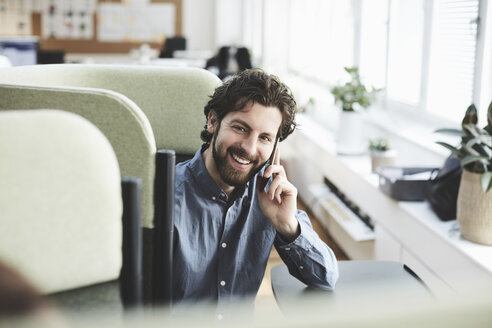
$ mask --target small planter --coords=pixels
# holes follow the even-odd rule
[[[473,242],[486,245],[492,245],[492,192],[485,193],[480,186],[480,174],[470,172],[466,170],[463,170],[457,201],[457,219],[460,227],[461,235],[466,239]]]
[[[394,166],[396,162],[397,153],[396,151],[392,149],[393,150],[381,151],[371,151],[371,162],[372,172],[376,172],[376,171],[379,167],[386,166]]]
[[[363,123],[361,113],[355,112],[346,111],[342,111],[340,116],[338,129],[337,134],[337,153],[343,155],[358,155],[363,153],[366,149],[362,133],[363,129]]]

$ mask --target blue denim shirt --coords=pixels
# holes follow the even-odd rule
[[[260,208],[256,195],[255,176],[236,195],[236,199],[228,199],[227,195],[214,181],[207,171],[201,155],[206,146],[202,146],[191,160],[178,164],[176,168],[174,240],[173,277],[173,300],[176,305],[182,302],[213,301],[222,304],[256,295],[263,277],[271,249],[273,244],[292,275],[308,285],[318,287],[333,288],[338,276],[338,266],[333,252],[315,233],[305,212],[298,211],[296,217],[300,224],[301,234],[291,243],[284,242]]]

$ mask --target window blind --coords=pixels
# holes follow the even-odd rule
[[[475,60],[479,19],[479,0],[437,0],[434,10],[433,29],[429,82],[428,103],[427,107],[429,111],[455,121],[461,119],[466,109],[473,101],[475,66]]]

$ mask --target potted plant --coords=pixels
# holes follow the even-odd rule
[[[392,149],[391,145],[387,139],[383,138],[378,138],[376,139],[371,139],[369,142],[369,149],[371,158],[371,162],[372,172],[376,172],[379,167],[386,166],[394,166],[396,159],[396,150]]]
[[[355,112],[359,107],[368,108],[375,100],[376,95],[382,90],[374,87],[368,89],[361,81],[358,67],[344,67],[344,69],[350,76],[351,80],[342,85],[338,85],[332,88],[331,91],[335,98],[335,104],[342,104],[342,110],[346,112]]]
[[[461,142],[457,147],[444,142],[436,142],[452,151],[453,155],[460,159],[463,171],[458,194],[457,205],[457,218],[462,236],[466,239],[475,242],[488,245],[492,245],[492,135],[492,102],[488,109],[488,123],[485,128],[481,129],[477,126],[478,119],[477,110],[474,105],[469,106],[462,121],[462,129],[439,129],[437,132],[461,136]]]
[[[338,129],[337,140],[337,148],[339,153],[344,154],[358,154],[364,152],[365,148],[363,145],[361,132],[362,130],[362,121],[359,114],[360,108],[367,108],[372,105],[375,100],[376,96],[381,90],[374,87],[369,88],[364,85],[361,80],[358,67],[344,67],[345,71],[350,75],[350,80],[343,84],[335,86],[330,90],[334,97],[335,104],[341,104],[342,110]]]

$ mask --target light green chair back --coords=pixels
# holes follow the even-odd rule
[[[149,122],[138,106],[125,96],[109,90],[82,88],[56,87],[48,87],[0,84],[0,111],[7,109],[26,109],[49,108],[61,109],[75,113],[84,117],[97,126],[110,141],[119,161],[122,176],[139,177],[142,181],[142,216],[143,226],[152,226],[154,210],[153,193],[155,170],[155,140]]]
[[[135,117],[141,123],[145,122],[143,115],[147,118],[153,132],[154,142],[153,155],[156,149],[170,149],[176,152],[177,160],[195,153],[201,144],[200,134],[206,122],[203,109],[215,89],[221,82],[218,77],[203,69],[193,68],[170,68],[157,66],[57,64],[49,65],[20,66],[0,69],[0,84],[9,84],[11,88],[5,92],[11,93],[13,84],[25,89],[31,85],[30,93],[36,88],[69,89],[83,89],[87,93],[78,98],[81,106],[93,106],[89,94],[97,90],[101,92],[112,92],[114,97],[119,94],[118,101],[122,103],[129,102],[133,104]],[[158,252],[154,252],[154,242],[158,242],[160,238],[154,239],[155,232],[154,213],[155,206],[162,203],[154,203],[154,183],[163,183],[147,179],[140,174],[124,171],[127,165],[120,163],[123,174],[142,178],[142,190],[144,246],[144,297],[147,301],[154,289],[152,281],[154,263],[160,262]],[[132,147],[137,145],[137,140],[132,134],[138,128],[129,128],[108,137],[114,146],[118,158],[129,157],[139,165],[155,165],[155,159],[149,162],[145,156],[134,151]],[[40,107],[36,96],[27,96],[28,100],[18,92],[16,96],[0,94],[0,108],[29,108]],[[103,125],[96,124],[105,134],[116,128],[119,113],[115,111],[109,112],[104,104],[94,104],[94,109],[98,108],[99,114],[104,116]],[[46,104],[52,104],[50,99],[44,99]],[[148,134],[143,139],[151,139]],[[123,139],[125,135],[132,140]],[[69,101],[65,99],[59,105]],[[155,170],[149,176],[154,177]]]
[[[123,94],[134,102],[148,118],[153,130],[157,149],[170,149],[175,150],[177,154],[193,154],[201,144],[200,133],[206,123],[203,108],[216,87],[221,83],[218,77],[206,70],[197,68],[174,68],[155,66],[120,65],[54,64],[50,65],[22,66],[0,70],[0,83],[17,84],[26,84],[50,86],[69,86],[107,89]]]

